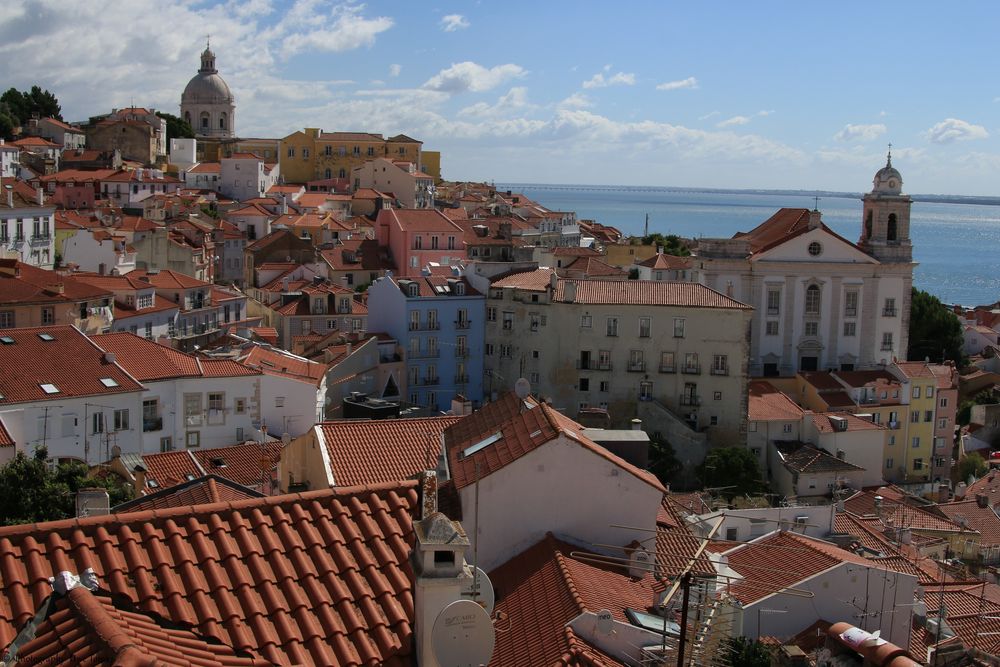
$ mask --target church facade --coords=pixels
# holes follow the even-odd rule
[[[228,86],[216,70],[216,56],[207,44],[201,56],[201,66],[196,75],[190,80],[182,94],[180,108],[180,116],[191,125],[197,138],[207,138],[226,139],[235,137],[235,100]]]
[[[891,164],[891,153],[884,168],[876,172],[872,191],[863,197],[860,241],[852,243],[823,224],[819,210],[785,208],[749,232],[741,232],[728,239],[700,239],[694,261],[704,284],[754,307],[751,329],[749,371],[752,376],[790,376],[801,370],[861,370],[877,368],[906,357],[913,268],[911,243],[909,234],[911,199],[902,192],[902,177]]]

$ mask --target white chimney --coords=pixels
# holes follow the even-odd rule
[[[570,281],[566,281],[564,287],[564,302],[571,303],[575,302],[576,292],[577,283]]]
[[[10,185],[6,185],[5,187],[7,194],[7,204],[8,208],[13,208],[13,187]]]
[[[37,204],[40,206],[44,205],[44,189],[40,186],[36,188],[36,196]]]

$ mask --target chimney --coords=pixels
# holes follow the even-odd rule
[[[77,517],[100,516],[110,514],[109,495],[106,489],[98,487],[94,488],[89,487],[87,488],[81,488],[76,495],[76,511]]]
[[[987,494],[977,493],[975,497],[977,506],[981,508],[985,508],[989,506],[989,498]]]
[[[815,209],[808,212],[809,213],[808,229],[812,230],[820,227],[821,223],[821,212]]]
[[[104,357],[104,362],[107,364],[115,364],[116,360],[116,355],[112,352],[105,352]]]
[[[564,302],[571,303],[575,302],[576,292],[577,283],[570,281],[566,281],[564,287]]]
[[[134,488],[134,497],[137,498],[141,496],[146,487],[146,470],[142,465],[138,464],[132,469],[134,480],[133,484]]]
[[[43,188],[40,186],[36,188],[36,198],[38,206],[43,206],[45,198]]]
[[[13,186],[7,184],[5,187],[7,195],[7,208],[13,208]]]
[[[472,577],[466,566],[464,554],[471,544],[460,523],[449,519],[437,509],[437,476],[435,471],[424,471],[421,476],[422,499],[421,506],[421,519],[413,524],[415,543],[410,557],[414,578],[414,622],[416,637],[415,641],[417,664],[423,667],[437,667],[438,663],[434,653],[432,634],[435,621],[443,609],[453,602],[463,599],[463,586],[470,583]]]
[[[642,420],[638,418],[631,419],[631,430],[638,431],[642,431]]]

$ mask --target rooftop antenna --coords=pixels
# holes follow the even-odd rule
[[[818,201],[821,199],[817,196],[814,196],[814,211],[818,211]]]
[[[887,167],[891,167],[891,151],[892,145],[890,141],[888,144],[887,163]]]
[[[648,237],[649,235],[649,216],[648,211],[645,215],[644,237]]]

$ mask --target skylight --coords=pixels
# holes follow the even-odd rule
[[[48,333],[39,333],[37,334],[40,339],[47,342],[54,341],[55,341],[55,337]]]
[[[1,343],[5,345],[11,345],[15,343],[15,341],[12,337],[6,336],[2,336],[4,337],[0,337],[0,343]]]
[[[502,432],[497,432],[463,450],[463,457],[468,457],[484,449],[490,445],[502,439]]]
[[[680,632],[680,627],[677,623],[667,620],[663,617],[649,614],[632,608],[626,608],[626,615],[632,624],[647,630],[660,634],[679,636]]]
[[[101,378],[100,381],[106,388],[111,388],[119,386],[119,383],[115,380],[111,378]]]
[[[42,390],[47,394],[55,394],[60,393],[60,390],[53,384],[48,383],[44,383],[39,385]]]

